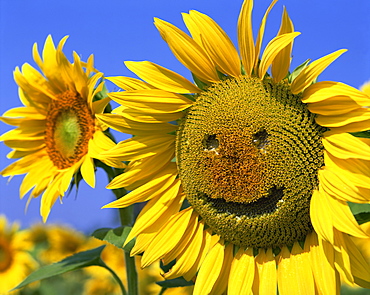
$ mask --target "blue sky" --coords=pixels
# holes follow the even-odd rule
[[[69,60],[75,50],[85,61],[90,54],[94,54],[96,67],[107,76],[123,75],[134,76],[123,64],[124,60],[148,60],[159,64],[177,72],[190,79],[190,73],[175,58],[153,25],[153,17],[159,17],[185,30],[180,13],[194,9],[207,14],[218,22],[237,45],[236,26],[242,0],[223,1],[195,0],[178,0],[104,1],[70,1],[22,0],[12,1],[0,0],[0,114],[4,113],[7,109],[20,106],[15,82],[12,73],[15,67],[27,62],[35,66],[32,57],[32,45],[36,41],[41,49],[48,34],[52,35],[56,44],[64,35],[70,35],[64,50]],[[319,80],[331,80],[343,82],[355,87],[359,87],[370,78],[370,1],[366,0],[279,0],[268,19],[264,41],[265,45],[278,31],[283,6],[285,6],[294,23],[296,30],[302,33],[295,41],[293,52],[293,68],[309,58],[313,60],[344,47],[349,51],[343,55],[322,74]],[[95,190],[82,183],[78,194],[74,191],[60,204],[56,203],[51,212],[48,222],[59,222],[71,225],[81,230],[89,232],[96,228],[118,225],[117,215],[114,209],[99,209],[105,204],[114,199],[113,193],[105,189],[107,179],[103,172],[98,171],[98,182]],[[42,222],[39,213],[39,198],[32,201],[26,214],[24,212],[27,199],[19,200],[18,190],[22,177],[17,175],[8,184],[8,178],[0,178],[0,214],[4,214],[12,221],[19,220],[24,228],[35,222]],[[270,5],[270,0],[255,0],[253,25],[255,33],[266,8]],[[1,170],[12,162],[5,157],[10,149],[0,142],[0,166]],[[10,130],[10,126],[0,123],[0,134]],[[109,84],[109,90],[114,91],[115,87]]]

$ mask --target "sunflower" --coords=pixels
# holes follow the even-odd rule
[[[346,50],[339,50],[289,72],[293,41],[298,35],[285,9],[277,36],[270,41],[262,52],[261,47],[267,17],[276,1],[272,2],[264,16],[255,42],[252,32],[252,0],[245,0],[241,9],[238,24],[239,53],[225,32],[208,16],[194,10],[182,15],[191,37],[173,25],[160,19],[155,19],[155,25],[175,56],[192,72],[195,84],[167,69],[150,62],[126,62],[126,66],[143,80],[125,77],[112,77],[108,79],[126,91],[109,93],[109,97],[121,105],[110,114],[97,115],[100,121],[116,130],[136,136],[119,143],[109,151],[102,153],[102,157],[113,160],[130,161],[125,172],[114,179],[107,187],[112,189],[124,187],[132,192],[104,207],[109,208],[121,208],[140,202],[147,202],[138,217],[126,242],[137,237],[131,255],[142,253],[142,268],[160,259],[166,264],[175,261],[173,267],[163,275],[167,280],[182,276],[187,280],[195,280],[194,294],[276,294],[278,288],[280,294],[338,294],[341,279],[350,284],[370,287],[370,266],[350,238],[368,239],[368,236],[358,224],[347,202],[366,203],[370,202],[370,140],[353,136],[353,133],[370,129],[369,96],[343,83],[329,81],[315,82],[318,75]]]
[[[0,294],[9,294],[8,291],[9,291],[16,286],[30,274],[37,266],[37,262],[32,257],[28,251],[27,253],[28,244],[25,240],[26,236],[24,231],[19,231],[19,226],[16,224],[8,225],[5,216],[0,216],[0,289]],[[10,294],[16,294],[17,290]]]
[[[42,74],[26,62],[22,67],[22,71],[17,67],[14,73],[14,78],[19,87],[19,97],[24,106],[11,109],[4,113],[0,120],[17,128],[2,135],[0,139],[13,150],[7,157],[19,160],[6,167],[0,174],[4,176],[26,174],[20,187],[20,194],[21,198],[31,190],[30,199],[42,195],[40,212],[45,222],[56,199],[63,196],[68,188],[74,175],[80,171],[83,178],[93,188],[95,184],[95,170],[93,158],[97,158],[100,152],[110,149],[115,144],[103,132],[106,127],[102,126],[95,118],[95,113],[102,113],[110,98],[93,101],[95,95],[103,89],[103,83],[99,83],[104,74],[95,71],[93,64],[93,56],[89,57],[87,63],[81,62],[79,56],[74,52],[74,62],[70,63],[62,52],[63,46],[68,37],[64,37],[56,49],[50,34],[46,39],[42,59],[38,53],[37,44],[34,44],[33,51],[34,60],[41,70]],[[107,161],[108,165],[120,168],[124,167],[121,162],[113,161]]]

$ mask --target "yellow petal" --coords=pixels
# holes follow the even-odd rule
[[[144,184],[152,178],[170,162],[175,156],[175,151],[167,152],[163,154],[149,157],[135,161],[129,163],[136,163],[136,165],[131,168],[127,167],[124,173],[121,174],[114,178],[109,185],[111,187],[124,187],[128,190],[132,190],[137,187]]]
[[[199,215],[198,214],[194,212],[191,217],[188,224],[186,229],[185,232],[182,237],[174,247],[167,254],[162,257],[163,265],[167,265],[173,261],[173,260],[177,260],[178,256],[180,255],[190,242],[193,236],[196,231],[198,223],[198,219]]]
[[[329,209],[330,207],[329,213],[331,213],[332,218],[333,222],[333,226],[338,229],[338,230],[351,235],[355,237],[364,238],[368,238],[368,237],[358,224],[353,215],[347,203],[347,202],[342,201],[332,197],[324,192],[322,191],[321,196],[326,199]]]
[[[180,185],[180,181],[175,180],[168,189],[161,194],[150,200],[140,212],[137,218],[131,231],[126,240],[126,243],[133,239],[136,235],[137,236],[144,231],[154,223],[160,223],[164,224],[175,214],[179,211],[184,197],[183,193],[179,192]]]
[[[261,49],[263,37],[264,35],[265,27],[268,15],[273,7],[276,3],[279,0],[273,0],[266,11],[262,20],[260,26],[256,41],[255,48],[255,57],[254,66],[256,73],[257,71],[257,69],[259,61],[259,57]]]
[[[341,127],[349,124],[358,122],[362,122],[366,125],[369,130],[370,126],[370,109],[366,108],[357,108],[344,114],[336,115],[331,115],[327,116],[325,115],[321,115],[317,116],[316,121],[319,125],[332,128],[335,127]]]
[[[119,199],[108,204],[101,208],[123,208],[135,203],[147,201],[148,200],[154,198],[164,192],[169,186],[173,184],[177,175],[177,168],[175,164],[170,163],[174,165],[169,165],[159,173],[156,178],[155,178],[124,196]]]
[[[306,238],[305,245],[305,249],[309,255],[309,259],[312,269],[315,281],[315,284],[318,290],[318,294],[322,295],[329,294],[339,294],[340,286],[340,281],[339,276],[335,269],[334,262],[334,251],[333,246],[324,240],[321,240],[320,245],[316,233],[312,231]]]
[[[175,136],[171,135],[164,134],[160,136],[156,135],[146,136],[137,136],[118,143],[115,147],[108,151],[101,153],[102,157],[114,158],[123,161],[131,161],[144,158],[165,152],[169,152],[175,149],[174,148]]]
[[[311,200],[310,208],[310,212],[311,222],[314,228],[318,235],[326,240],[332,244],[334,244],[333,221],[328,207],[327,198],[323,197],[321,192],[317,190],[314,190]]]
[[[291,91],[293,94],[297,94],[301,92],[311,85],[314,80],[336,59],[342,54],[348,50],[339,50],[325,56],[313,62],[301,71],[299,75],[296,77],[291,86]]]
[[[262,57],[261,62],[258,69],[258,75],[262,80],[265,75],[267,71],[267,70],[272,63],[275,58],[278,54],[279,53],[290,44],[293,42],[294,38],[298,36],[301,33],[297,32],[292,32],[294,33],[287,33],[276,37],[269,42],[264,51]]]
[[[178,126],[172,124],[166,123],[159,123],[155,124],[138,122],[125,118],[120,115],[110,114],[97,114],[96,117],[104,124],[120,132],[125,133],[136,135],[147,135],[154,134],[158,133],[158,136],[161,136],[161,133],[168,133],[176,131],[178,128]]]
[[[183,14],[183,18],[186,25],[195,41],[205,49],[214,64],[218,66],[220,71],[230,76],[237,77],[241,75],[240,59],[237,51],[229,37],[215,21],[205,14],[192,10],[187,14]]]
[[[203,238],[204,223],[198,222],[197,228],[188,245],[178,257],[176,260],[176,264],[169,270],[169,272],[162,275],[167,279],[171,279],[182,276],[187,273],[193,266],[197,259],[200,254]]]
[[[224,254],[225,250],[224,245],[220,243],[216,243],[213,248],[211,248],[200,268],[195,285],[193,294],[198,295],[209,294],[211,291],[213,286],[218,278],[222,268],[224,258]]]
[[[241,247],[236,254],[233,260],[231,267],[228,285],[228,294],[243,295],[249,295],[252,290],[252,286],[254,278],[255,269],[253,252],[253,248],[249,248],[245,250]]]
[[[332,155],[340,159],[347,159],[352,158],[366,160],[370,160],[370,147],[359,139],[352,135],[347,133],[341,133],[337,134],[333,132],[326,132],[322,140],[325,150]]]
[[[249,77],[251,76],[254,65],[255,57],[256,56],[254,42],[252,27],[252,18],[253,0],[244,0],[240,13],[238,21],[238,44],[243,67],[244,67],[245,74]]]
[[[151,89],[155,89],[155,87],[143,81],[134,78],[121,76],[116,76],[114,77],[107,77],[106,79],[112,82],[122,89],[128,91],[136,90]]]
[[[155,237],[151,242],[148,248],[144,253],[142,259],[142,267],[146,267],[158,259],[162,258],[166,254],[173,249],[183,236],[189,224],[190,219],[193,214],[193,209],[190,207],[186,209],[179,212],[172,217],[159,231]]]
[[[260,249],[259,253],[255,259],[256,266],[255,277],[253,284],[253,294],[268,295],[272,295],[277,293],[277,277],[276,262],[270,247],[265,253],[265,249]]]
[[[329,195],[337,199],[345,202],[364,203],[368,203],[370,198],[368,194],[370,191],[369,189],[362,189],[357,187],[350,181],[346,181],[342,173],[337,173],[334,169],[326,166],[324,170],[319,171],[319,178],[320,184],[324,192]],[[362,192],[368,192],[366,193]]]
[[[274,82],[277,83],[281,81],[282,79],[286,77],[289,71],[291,59],[291,53],[293,45],[293,42],[280,51],[272,62],[271,72],[273,77]],[[294,32],[294,27],[292,22],[284,6],[282,19],[280,28],[277,36],[284,34]]]
[[[202,243],[198,256],[196,260],[192,266],[187,272],[183,274],[184,278],[189,281],[192,280],[195,275],[198,271],[208,253],[209,249],[210,249],[217,243],[218,243],[220,237],[217,235],[212,235],[210,229],[207,229],[203,231],[203,236]]]
[[[302,250],[302,249],[297,242],[295,242],[292,249],[291,254],[286,246],[283,247],[279,255],[277,277],[278,275],[278,280],[279,294],[283,295],[296,294],[306,294],[308,295],[315,294],[315,288],[311,266],[308,252]]]
[[[92,158],[86,155],[81,166],[81,174],[83,178],[89,186],[90,185],[93,189],[95,186],[95,169],[94,162]]]
[[[226,291],[230,272],[231,265],[234,257],[233,256],[234,244],[230,243],[225,247],[224,254],[224,258],[222,268],[217,280],[213,286],[212,290],[210,294],[215,295],[222,295]]]
[[[339,127],[334,127],[330,129],[332,129],[339,133],[345,133],[356,132],[365,131],[369,130],[370,123],[370,119],[363,121],[350,123],[346,125]]]
[[[128,107],[137,109],[144,113],[151,114],[170,113],[174,113],[179,112],[188,108],[192,105],[192,102],[183,95],[173,93],[162,90],[152,89],[154,90],[138,90],[119,92],[113,92],[108,94],[110,98],[118,103]]]
[[[202,91],[189,81],[180,75],[176,73],[158,65],[148,61],[136,62],[130,61],[126,61],[125,64],[129,70],[133,72],[142,79],[146,81],[152,85],[160,89],[171,92],[180,93],[199,93]]]
[[[120,106],[112,111],[112,113],[118,114],[124,117],[134,121],[146,123],[161,123],[174,121],[184,116],[183,112],[174,113],[152,114],[146,114],[139,110],[123,106]]]
[[[171,24],[157,18],[154,18],[155,20],[154,24],[160,32],[163,37],[178,60],[182,63],[195,75],[201,80],[205,82],[215,82],[219,80],[217,73],[214,66],[212,62],[202,48],[191,38],[186,34]]]
[[[325,167],[330,167],[330,171],[331,170],[339,175],[346,181],[348,181],[348,184],[370,189],[370,162],[365,160],[357,159],[344,159],[346,160],[336,158],[329,154],[324,151]]]

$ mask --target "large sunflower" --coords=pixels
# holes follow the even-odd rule
[[[70,63],[62,52],[63,46],[68,37],[62,38],[56,50],[51,36],[47,36],[43,52],[43,60],[39,55],[36,43],[33,48],[33,56],[43,75],[27,63],[22,66],[22,73],[17,66],[14,73],[15,80],[19,86],[19,97],[24,106],[8,110],[0,120],[17,128],[4,134],[0,138],[5,144],[14,150],[7,157],[19,160],[10,165],[0,173],[4,176],[11,176],[27,173],[20,187],[21,198],[33,188],[29,198],[42,196],[40,212],[45,221],[52,206],[58,197],[62,197],[68,188],[76,172],[80,171],[83,178],[93,188],[95,184],[95,170],[93,158],[97,158],[99,153],[113,147],[114,143],[103,132],[104,128],[95,118],[95,113],[102,113],[110,98],[93,101],[94,96],[103,89],[103,83],[98,83],[104,74],[95,71],[93,64],[93,56],[89,57],[87,63],[81,62],[79,56],[74,52],[74,62]],[[124,168],[123,163],[116,161],[108,161],[107,164],[115,167]]]
[[[238,24],[239,54],[226,34],[210,17],[196,11],[182,15],[192,37],[163,20],[155,19],[156,26],[174,54],[193,74],[196,86],[178,74],[150,62],[126,62],[127,67],[145,81],[123,77],[111,77],[111,81],[126,91],[110,93],[111,98],[122,105],[111,114],[97,115],[102,122],[119,131],[136,135],[103,154],[108,159],[130,161],[126,171],[111,182],[109,188],[127,187],[130,193],[104,207],[121,208],[139,202],[149,201],[140,213],[126,242],[136,237],[136,242],[131,254],[143,253],[142,266],[146,266],[161,258],[164,264],[177,260],[171,270],[163,275],[167,280],[181,276],[188,280],[195,279],[194,294],[272,294],[305,294],[337,294],[341,278],[348,283],[370,287],[370,267],[351,239],[353,237],[364,239],[368,237],[356,221],[347,202],[366,203],[370,202],[370,141],[350,134],[370,129],[369,96],[345,84],[328,81],[314,83],[319,74],[346,50],[339,50],[289,73],[293,39],[298,35],[285,9],[280,30],[261,53],[261,47],[267,15],[276,1],[271,4],[263,18],[256,41],[253,37],[251,21],[253,0],[246,0],[242,7]],[[271,75],[266,73],[271,65]]]

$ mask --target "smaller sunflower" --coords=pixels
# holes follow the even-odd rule
[[[27,251],[28,244],[25,240],[26,237],[25,232],[18,231],[19,226],[15,224],[8,226],[5,216],[0,216],[0,289],[0,294],[8,294],[8,291],[15,287],[23,280],[37,267],[37,263]],[[16,294],[16,291],[10,294]]]
[[[26,174],[20,187],[20,195],[22,199],[30,190],[30,199],[42,195],[40,212],[45,222],[52,207],[58,197],[63,197],[76,173],[81,172],[82,178],[93,188],[95,184],[95,168],[93,159],[99,158],[98,154],[113,147],[115,143],[104,134],[105,127],[96,120],[95,114],[101,113],[109,102],[109,98],[94,101],[94,96],[103,89],[102,74],[94,69],[92,54],[88,59],[87,63],[82,63],[79,57],[74,51],[74,62],[70,63],[62,51],[67,36],[62,39],[56,49],[50,34],[46,40],[42,59],[38,52],[37,44],[34,44],[33,51],[34,60],[41,70],[42,74],[27,63],[23,64],[21,72],[17,66],[14,73],[14,78],[19,87],[19,97],[24,106],[11,109],[4,113],[0,120],[17,128],[0,136],[0,140],[14,150],[7,156],[12,159],[20,159],[7,167],[0,174],[4,176],[12,176],[22,174]],[[119,168],[125,168],[121,161],[104,161],[107,165]]]

